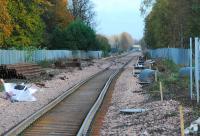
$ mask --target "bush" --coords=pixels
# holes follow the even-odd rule
[[[96,35],[94,30],[81,21],[77,20],[73,22],[70,25],[64,29],[56,28],[53,33],[53,37],[51,43],[52,44],[51,49],[62,49],[79,50],[86,50],[84,51],[91,50],[99,50],[99,47],[96,39]]]
[[[111,50],[111,45],[110,45],[108,40],[105,36],[99,35],[97,35],[96,38],[99,45],[100,50],[102,50],[104,54],[104,56],[108,56],[108,54]]]
[[[45,60],[43,61],[38,62],[38,66],[39,65],[43,68],[47,68],[51,67],[54,62],[54,61]]]
[[[4,88],[2,84],[0,86],[0,92],[3,92],[4,90]]]

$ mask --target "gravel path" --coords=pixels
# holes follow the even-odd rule
[[[109,68],[120,68],[125,61],[126,59],[126,62],[128,57],[130,59],[133,55],[132,53],[130,56],[129,54],[127,58],[116,59],[115,61],[111,60],[99,60],[94,63],[94,66],[87,67],[82,70],[74,69],[73,72],[69,72],[60,74],[56,76],[51,80],[43,82],[47,88],[37,88],[40,90],[34,95],[37,99],[38,100],[35,102],[20,102],[12,103],[9,101],[2,98],[4,93],[0,93],[0,119],[1,117],[0,126],[0,135],[8,130],[32,114],[37,111],[41,108],[60,95],[68,89],[82,80],[83,80],[96,73],[111,65],[113,65]],[[60,77],[65,77],[66,79],[65,80],[61,80]]]
[[[109,136],[107,135],[115,136],[113,135],[122,136],[176,136],[180,135],[179,124],[180,124],[179,119],[179,114],[178,109],[179,103],[173,100],[169,101],[165,101],[163,102],[159,101],[149,102],[147,97],[139,84],[137,84],[138,80],[132,75],[134,61],[128,65],[117,81],[115,86],[114,91],[112,98],[111,105],[108,110],[104,119],[103,125],[100,131],[102,136]],[[141,108],[148,109],[148,111],[143,113],[138,113],[129,115],[121,114],[120,111],[121,109],[125,109],[128,108]],[[190,112],[191,109],[184,108],[185,115]]]

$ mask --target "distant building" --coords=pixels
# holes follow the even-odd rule
[[[135,50],[141,51],[142,50],[141,45],[134,45],[131,47]]]

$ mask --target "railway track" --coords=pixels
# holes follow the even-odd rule
[[[119,71],[119,69],[110,69],[108,68],[104,70],[86,80],[81,82],[59,97],[39,111],[22,122],[6,133],[4,134],[7,136],[11,136],[19,134],[25,136],[73,136],[77,135],[81,136],[83,135],[87,135],[91,123],[102,102],[108,88],[113,79]],[[131,58],[126,64],[131,60]]]
[[[87,114],[95,102],[101,92],[102,89],[105,84],[110,76],[113,74],[114,70],[110,70],[108,69],[90,80],[79,88],[75,92],[65,99],[41,118],[35,122],[32,126],[25,130],[23,133],[24,136],[47,136],[52,135],[75,136],[77,133],[79,129]]]

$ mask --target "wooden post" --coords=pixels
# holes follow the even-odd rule
[[[155,76],[155,82],[159,81],[158,80],[158,71],[156,67]]]
[[[151,63],[149,66],[149,69],[152,69]]]
[[[184,117],[182,104],[180,107],[179,105],[180,115],[180,124],[181,132],[181,136],[184,136]]]
[[[160,82],[160,91],[161,101],[163,101],[163,93],[162,82]]]

